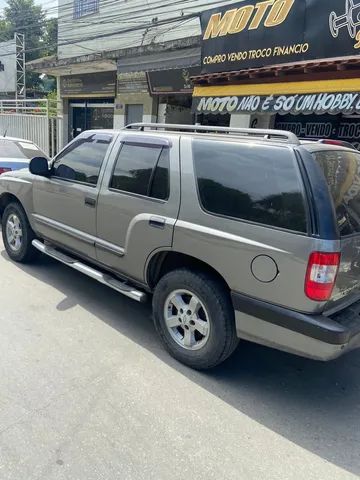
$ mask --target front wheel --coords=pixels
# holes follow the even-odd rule
[[[234,313],[229,294],[225,287],[210,274],[199,272],[193,272],[187,269],[179,269],[166,274],[159,282],[155,290],[153,298],[153,309],[155,326],[166,348],[174,358],[195,369],[209,369],[223,362],[235,349],[238,343],[235,326]]]
[[[6,207],[2,218],[2,232],[3,242],[8,255],[13,260],[20,263],[26,263],[31,261],[37,256],[37,250],[32,245],[32,241],[35,237],[27,218],[25,212],[19,203],[13,202]]]

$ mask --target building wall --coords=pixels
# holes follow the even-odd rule
[[[184,20],[180,17],[225,4],[216,0],[184,0],[180,2],[176,0],[99,0],[99,12],[74,19],[75,4],[80,0],[59,0],[58,58],[66,58],[83,55],[100,51],[113,50],[179,39],[200,34],[200,23],[198,18]],[[176,19],[175,23],[168,23],[164,25],[157,25],[157,22],[166,21]],[[229,0],[228,4],[237,3],[240,0]],[[90,38],[100,35],[109,35],[102,38]],[[88,0],[91,4],[95,0]],[[135,28],[135,31],[128,31]]]
[[[166,110],[165,114],[164,123],[175,124],[192,124],[192,116],[191,109],[185,107],[166,104]],[[161,123],[161,119],[159,117],[159,123]]]
[[[147,93],[130,93],[119,95],[116,99],[115,104],[114,127],[115,129],[122,128],[127,124],[126,111],[126,105],[143,105],[143,122],[148,122],[152,123],[157,121],[157,110],[158,104],[157,99],[152,97]]]

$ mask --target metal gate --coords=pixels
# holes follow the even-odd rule
[[[0,100],[0,136],[15,137],[30,140],[39,146],[45,153],[51,157],[55,155],[63,146],[62,118],[57,115],[57,101],[32,99],[30,100]]]

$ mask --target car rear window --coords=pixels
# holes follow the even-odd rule
[[[323,171],[333,199],[339,229],[341,236],[345,236],[360,232],[360,154],[355,152],[335,150],[319,151],[313,154]]]
[[[306,214],[300,176],[295,159],[288,149],[277,147],[270,147],[259,145],[244,144],[240,145],[235,143],[195,139],[193,143],[193,155],[200,199],[203,209],[210,213],[242,220],[249,221],[268,226],[281,228],[302,233],[307,231]]]
[[[16,159],[31,159],[36,156],[45,156],[44,154],[37,146],[30,142],[1,139],[0,142],[0,158],[4,158],[9,159],[9,158]]]

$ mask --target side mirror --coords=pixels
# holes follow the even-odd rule
[[[50,174],[49,164],[47,159],[44,157],[35,157],[33,158],[32,158],[29,165],[29,169],[32,174],[40,176],[48,177]]]

